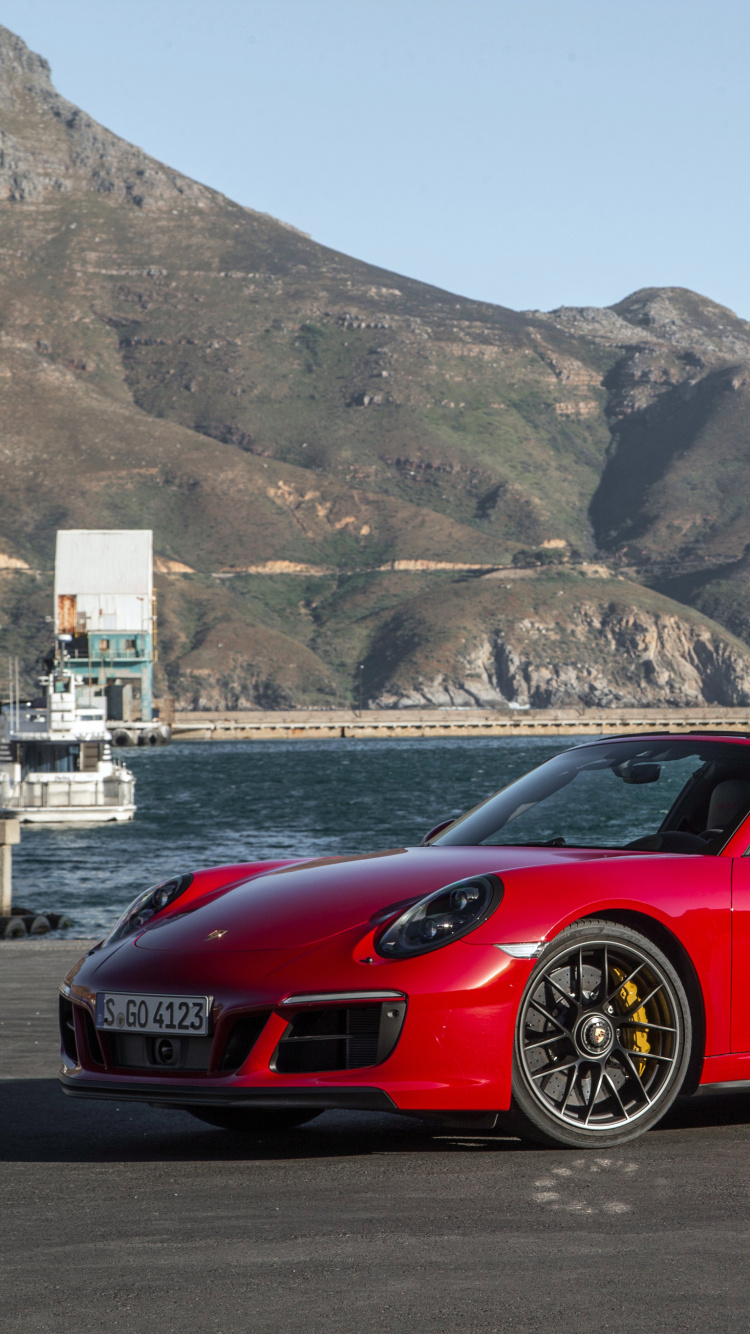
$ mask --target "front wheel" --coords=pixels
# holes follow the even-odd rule
[[[528,982],[519,1010],[514,1046],[512,1120],[520,1135],[550,1145],[584,1148],[612,1147],[630,1141],[657,1123],[676,1097],[687,1073],[692,1039],[691,1013],[683,985],[667,957],[642,934],[613,922],[591,920],[567,928],[546,948]]]
[[[209,1107],[187,1109],[194,1117],[212,1126],[240,1133],[268,1133],[281,1132],[292,1129],[309,1121],[321,1113],[317,1110],[306,1108],[257,1109]]]

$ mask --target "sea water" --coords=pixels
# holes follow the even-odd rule
[[[68,828],[23,826],[21,844],[13,850],[13,905],[67,913],[74,926],[60,935],[98,937],[108,929],[136,894],[170,875],[207,866],[266,858],[339,855],[417,844],[435,824],[468,809],[515,778],[584,738],[454,738],[434,739],[178,742],[167,747],[123,752],[136,777],[137,812],[133,823]]]

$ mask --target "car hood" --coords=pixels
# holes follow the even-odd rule
[[[616,852],[552,848],[421,847],[408,849],[400,848],[362,856],[321,859],[264,873],[198,903],[183,913],[177,912],[148,926],[133,943],[140,949],[172,952],[289,950],[311,947],[334,935],[367,923],[373,916],[419,898],[467,876],[491,872],[501,875],[511,870],[622,856]]]

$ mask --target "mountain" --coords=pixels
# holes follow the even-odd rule
[[[47,62],[0,28],[0,613],[3,651],[20,653],[28,677],[48,640],[54,536],[58,527],[153,527],[159,568],[161,684],[184,707],[269,707],[347,702],[362,679],[371,701],[722,703],[750,703],[747,486],[750,325],[711,301],[681,289],[645,289],[610,308],[523,312],[469,300],[354,260],[180,175],[98,125],[54,90]]]

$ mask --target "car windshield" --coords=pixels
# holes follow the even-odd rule
[[[750,746],[712,741],[645,738],[598,743],[574,748],[545,763],[465,814],[429,841],[433,845],[566,846],[692,853],[718,853],[750,809]]]

